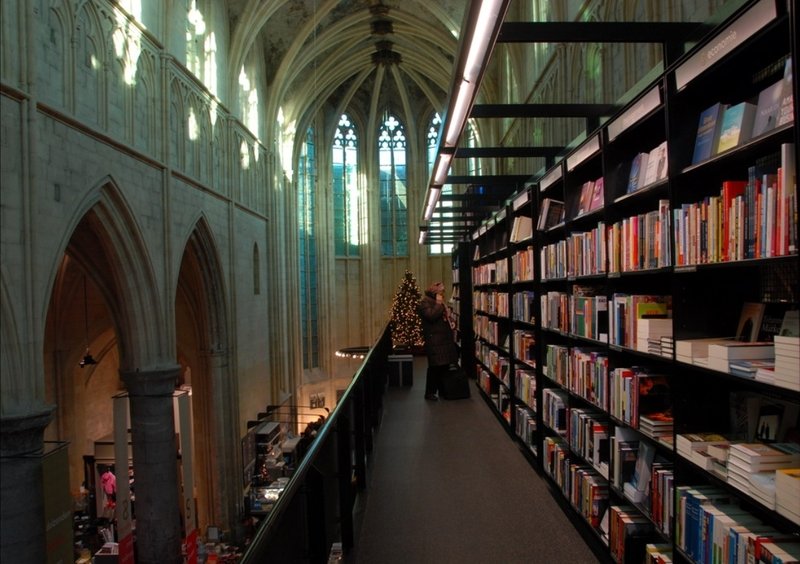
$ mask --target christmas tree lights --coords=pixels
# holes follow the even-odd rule
[[[422,347],[423,339],[421,321],[417,312],[417,305],[422,297],[415,278],[410,271],[406,271],[403,280],[399,286],[394,298],[391,313],[391,329],[393,348],[403,348]]]

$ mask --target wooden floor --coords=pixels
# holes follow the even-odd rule
[[[358,504],[356,547],[345,559],[348,564],[435,563],[594,563],[600,562],[557,502],[547,481],[535,471],[521,450],[504,429],[476,387],[472,384],[472,398],[465,400],[431,402],[423,399],[425,358],[414,358],[414,385],[409,388],[390,387],[385,398],[385,410],[368,468],[368,492]]]

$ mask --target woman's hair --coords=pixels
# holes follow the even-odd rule
[[[443,282],[435,282],[428,287],[427,292],[436,294],[435,293],[439,290],[439,286],[443,286]]]

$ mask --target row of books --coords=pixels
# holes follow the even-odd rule
[[[697,564],[709,564],[724,562],[740,564],[755,563],[797,562],[800,557],[800,539],[794,535],[787,535],[762,522],[756,517],[739,506],[730,493],[714,486],[677,486],[676,491],[676,524],[675,541],[677,546]]]
[[[648,152],[640,152],[632,159],[626,193],[631,193],[666,179],[668,170],[667,169],[668,158],[667,149],[667,142],[664,141]]]
[[[509,314],[509,294],[506,292],[480,290],[473,291],[473,305],[474,309],[494,315],[507,317]]]
[[[670,247],[670,215],[669,200],[659,200],[658,209],[635,215],[615,223],[608,228],[607,242],[608,272],[613,273],[631,272],[672,266],[672,255]]]
[[[666,376],[652,373],[641,367],[621,367],[613,369],[609,372],[609,413],[618,420],[635,429],[640,428],[640,419],[642,415],[650,416],[649,424],[651,429],[656,428],[661,421],[672,422],[672,417],[670,412],[671,404],[670,379]],[[657,435],[664,435],[662,431]]]
[[[535,337],[532,332],[524,330],[514,330],[512,333],[512,338],[514,347],[513,349],[515,357],[530,365],[535,363],[536,343]]]
[[[512,255],[512,281],[515,282],[530,281],[534,280],[534,254],[533,247],[528,247],[528,248],[518,251]]]
[[[473,319],[473,329],[476,336],[487,341],[495,346],[499,346],[502,341],[501,338],[501,326],[499,322],[491,319],[484,315],[475,315]]]
[[[560,435],[565,435],[567,431],[567,423],[568,395],[566,391],[558,388],[544,388],[542,391],[542,400],[543,404],[542,417],[543,423]]]
[[[566,498],[570,500],[571,504],[586,520],[592,527],[600,531],[603,523],[607,518],[608,500],[609,496],[608,482],[603,478],[589,465],[571,458],[569,447],[562,437],[545,436],[543,440],[542,447],[542,456],[544,470],[562,490]]]
[[[537,427],[535,414],[527,406],[521,405],[515,405],[515,415],[514,419],[515,425],[515,433],[524,444],[535,450],[536,448],[537,437],[536,433]]]
[[[723,182],[719,195],[709,196],[698,202],[685,204],[673,210],[675,261],[676,266],[713,263],[782,256],[794,253],[797,249],[797,227],[795,219],[797,211],[797,198],[794,180],[794,147],[790,143],[782,146],[783,164],[776,173],[756,174],[756,166],[749,167],[749,180],[728,180]]]
[[[513,295],[513,318],[514,320],[532,324],[536,322],[534,307],[535,307],[535,292],[527,290],[523,290],[521,291],[516,291]]]
[[[747,100],[734,104],[716,103],[702,111],[699,117],[692,162],[696,164],[718,154],[734,148],[751,139],[767,133],[777,127],[794,122],[792,83],[792,67],[791,58],[787,58],[783,78],[763,89],[754,101]]]
[[[493,262],[477,265],[473,267],[473,285],[504,283],[508,281],[508,267],[506,259],[502,259]]]
[[[602,274],[606,273],[607,257],[607,230],[604,223],[599,222],[596,228],[585,232],[575,233],[570,234],[566,239],[543,247],[540,251],[540,265],[542,279],[554,279],[568,277],[575,277]]]
[[[524,404],[535,411],[537,408],[537,403],[536,396],[537,384],[535,372],[528,369],[515,369],[515,394]]]
[[[603,478],[608,479],[609,471],[609,422],[607,414],[593,408],[581,408],[573,407],[568,410],[567,427],[567,433],[566,437],[572,449],[594,468]]]

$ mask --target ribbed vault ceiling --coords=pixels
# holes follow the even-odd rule
[[[453,61],[458,41],[457,35],[467,0],[287,0],[275,1],[253,0],[230,0],[228,6],[236,36],[232,38],[232,64],[239,69],[253,48],[260,49],[268,84],[267,120],[276,119],[280,107],[284,119],[302,128],[322,104],[338,112],[357,105],[371,121],[387,102],[411,120],[421,108],[443,109],[451,79]]]

